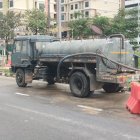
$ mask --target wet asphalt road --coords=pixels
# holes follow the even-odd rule
[[[56,84],[52,86],[48,86],[46,83],[39,81],[34,82],[26,88],[20,88],[16,86],[14,78],[7,78],[1,76],[0,79],[0,140],[119,140],[140,140],[140,116],[131,114],[126,110],[125,105],[129,95],[129,93],[125,93],[107,94],[102,91],[96,91],[91,97],[83,99],[76,98],[71,96],[68,85]]]

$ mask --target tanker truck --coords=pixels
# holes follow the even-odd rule
[[[122,90],[129,82],[134,81],[139,81],[140,78],[139,71],[135,66],[135,61],[132,47],[130,43],[126,40],[122,34],[115,34],[103,39],[95,39],[77,40],[61,41],[55,37],[44,35],[19,36],[14,39],[14,48],[11,56],[12,60],[11,68],[14,73],[16,78],[16,82],[19,87],[26,87],[28,83],[32,83],[33,80],[39,80],[41,79],[47,82],[51,85],[57,82],[62,83],[66,83],[70,85],[70,89],[72,94],[77,97],[85,97],[89,96],[92,91],[103,88],[105,92],[109,93],[118,92]]]

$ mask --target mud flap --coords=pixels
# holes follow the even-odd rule
[[[30,71],[32,70],[25,70],[25,83],[32,83],[33,75],[34,74]]]
[[[89,77],[90,87],[90,91],[92,91],[102,88],[103,84],[102,82],[98,82],[96,79],[96,75],[92,73],[87,69],[86,68],[85,72],[88,77]]]

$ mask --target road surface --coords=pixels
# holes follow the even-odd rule
[[[21,88],[17,87],[16,83],[14,78],[9,78],[0,76],[0,140],[140,140],[140,116],[130,114],[125,107],[125,104],[128,98],[129,94],[128,92],[123,93],[109,94],[104,93],[102,90],[96,92],[88,98],[82,99],[74,97],[70,95],[70,91],[68,85],[61,84],[57,84],[50,86],[45,83],[41,81],[35,81],[26,88]]]

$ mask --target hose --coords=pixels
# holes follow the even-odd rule
[[[140,71],[140,69],[138,69],[125,65],[110,59],[109,58],[104,56],[100,54],[87,52],[85,53],[78,53],[70,55],[68,55],[62,58],[59,62],[57,68],[57,78],[59,81],[60,77],[60,68],[62,64],[66,59],[81,55],[92,55],[97,57],[98,56],[105,59],[109,60],[109,61],[118,65],[126,68],[134,71]]]
[[[114,69],[116,68],[113,68],[117,66],[108,59],[107,58],[107,56],[99,49],[97,49],[96,52],[96,54],[102,54],[110,63],[113,63],[111,64],[115,66],[113,67],[112,68],[109,64],[108,66],[104,60],[104,58],[100,58],[102,59],[102,63],[105,64],[103,65],[110,69]]]

